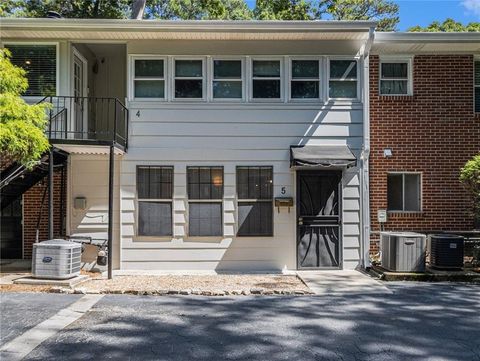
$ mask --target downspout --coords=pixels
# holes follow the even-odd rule
[[[362,230],[360,246],[361,258],[361,266],[365,269],[371,267],[369,254],[370,244],[370,215],[369,192],[369,166],[370,144],[370,84],[369,79],[370,75],[369,60],[369,54],[374,40],[375,32],[375,27],[369,28],[369,36],[363,48],[362,54],[363,62],[363,92],[364,96],[363,103],[363,134],[364,142],[361,155],[361,166],[362,166],[360,183],[361,189],[361,218],[363,227]]]

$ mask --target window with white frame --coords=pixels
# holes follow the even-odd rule
[[[204,99],[204,61],[201,59],[174,59],[174,95],[175,99]]]
[[[475,106],[475,112],[480,113],[480,60],[476,61],[475,60],[474,67],[474,84],[475,90],[474,88]]]
[[[290,99],[318,99],[320,96],[320,64],[319,60],[291,60]]]
[[[329,98],[339,98],[354,99],[358,98],[357,91],[358,86],[357,73],[357,60],[338,60],[330,59],[329,64]]]
[[[173,167],[169,166],[137,166],[137,189],[138,211],[138,236],[172,236],[172,207],[173,185]]]
[[[189,236],[223,236],[222,212],[223,194],[223,167],[219,166],[209,167],[202,167],[193,166],[187,168],[187,187],[189,203]]]
[[[25,93],[25,96],[49,96],[56,95],[57,49],[56,44],[5,44],[5,46],[11,53],[11,63],[26,70],[26,75],[28,82],[28,88]]]
[[[213,59],[213,66],[212,95],[214,99],[243,99],[242,60],[222,59]]]
[[[269,166],[239,166],[237,169],[237,186],[238,208],[238,236],[273,236],[273,167]]]
[[[134,98],[139,99],[139,98],[152,99],[165,99],[165,60],[163,59],[135,58],[133,61],[134,62],[133,77],[134,75],[133,82]]]
[[[411,94],[411,81],[410,76],[411,70],[410,68],[411,60],[381,60],[380,65],[380,95],[407,95]]]
[[[252,99],[281,99],[282,94],[281,89],[281,71],[282,69],[280,60],[260,60],[252,60]]]
[[[387,176],[387,198],[388,204],[387,208],[389,211],[412,212],[416,212],[421,211],[421,175],[418,173],[389,173]]]

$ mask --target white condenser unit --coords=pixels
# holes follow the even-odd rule
[[[53,239],[34,244],[33,246],[32,265],[32,274],[34,278],[57,279],[65,279],[72,278],[80,274],[81,262],[81,255],[82,251],[81,244],[59,239]]]
[[[410,232],[381,232],[381,264],[384,269],[399,272],[425,272],[426,235]]]

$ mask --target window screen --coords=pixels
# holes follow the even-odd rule
[[[203,60],[175,60],[175,98],[186,98],[199,99],[203,98]]]
[[[387,188],[388,210],[393,211],[421,211],[421,178],[420,174],[406,173],[387,174]]]
[[[164,59],[134,59],[134,94],[135,98],[165,98],[165,89],[164,66]]]
[[[408,62],[406,61],[404,62],[381,62],[380,71],[381,71],[380,78],[380,93],[384,95],[405,95],[409,93],[408,86]]]
[[[241,99],[243,95],[242,92],[242,64],[241,60],[213,60],[213,72],[214,74],[212,87],[213,89],[213,98],[218,99]]]
[[[475,112],[480,113],[480,61],[475,61],[474,73],[474,83],[475,85],[474,94],[475,100],[474,98],[475,104]]]
[[[252,84],[253,88],[252,93],[253,98],[262,99],[279,99],[281,96],[281,64],[279,60],[254,60],[252,63]]]
[[[237,184],[238,206],[238,236],[273,236],[273,167],[237,167]]]
[[[51,96],[56,94],[56,45],[6,45],[5,47],[11,51],[11,63],[26,70],[29,87],[25,93],[26,96]]]
[[[172,236],[172,207],[173,185],[173,167],[151,166],[137,166],[137,187],[138,209],[138,235],[143,236]]]
[[[330,60],[329,97],[332,98],[357,98],[357,60]]]
[[[223,233],[222,211],[223,189],[223,167],[187,167],[187,185],[189,201],[189,236],[221,236]]]
[[[291,65],[291,99],[312,99],[319,98],[319,60],[292,60]]]

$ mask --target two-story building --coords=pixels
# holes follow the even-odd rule
[[[474,227],[472,198],[459,180],[460,170],[468,160],[480,152],[480,33],[377,33],[371,50],[370,63],[369,100],[371,150],[370,155],[370,196],[372,243],[372,252],[378,252],[378,235],[381,230],[394,231],[415,231],[425,233],[450,232],[469,233]],[[377,217],[379,211],[387,217]]]
[[[111,227],[113,267],[117,269],[198,270],[272,270],[318,268],[354,268],[363,264],[369,242],[364,226],[368,212],[364,183],[364,135],[368,77],[368,56],[375,24],[371,22],[220,22],[42,19],[2,19],[1,44],[10,50],[13,62],[29,71],[30,88],[26,95],[28,100],[52,102],[48,135],[55,150],[67,159],[65,174],[65,235],[107,238],[109,222]],[[114,182],[109,206],[109,173]],[[61,219],[60,209],[52,208],[53,218]],[[24,246],[24,255],[30,254],[31,238]],[[109,165],[111,149],[114,154],[113,171]],[[55,202],[55,191],[47,197]],[[14,188],[13,179],[8,186]]]
[[[353,268],[368,265],[371,238],[375,241],[379,229],[377,210],[387,210],[388,220],[381,228],[395,230],[456,230],[469,228],[468,197],[457,180],[459,167],[479,150],[480,130],[478,114],[480,77],[476,57],[480,52],[479,34],[376,34],[374,22],[316,21],[149,21],[127,20],[19,19],[2,19],[1,46],[10,49],[13,63],[27,69],[30,87],[24,98],[31,102],[52,102],[47,133],[54,148],[31,173],[5,161],[2,181],[2,243],[2,255],[28,259],[33,242],[57,236],[87,236],[111,241],[112,268],[125,270],[240,271]]]

